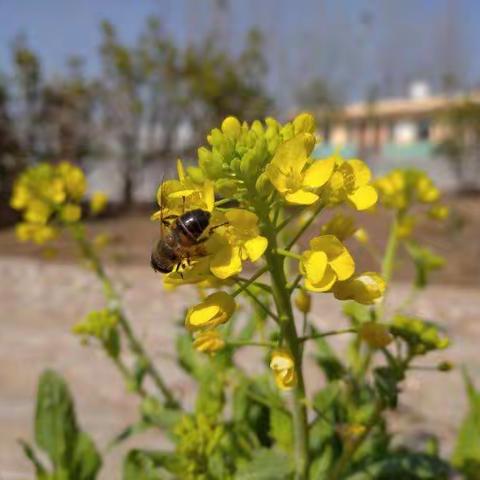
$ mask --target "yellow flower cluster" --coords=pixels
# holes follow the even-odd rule
[[[431,209],[432,216],[442,219],[448,217],[448,209],[438,203],[440,199],[440,192],[439,190],[425,172],[414,169],[395,169],[384,176],[378,178],[375,182],[375,186],[379,193],[381,203],[387,208],[404,211],[416,203],[429,204],[433,205]]]
[[[32,241],[38,244],[42,244],[55,238],[61,225],[78,222],[82,214],[81,202],[85,194],[87,187],[86,179],[81,169],[67,162],[63,162],[57,165],[43,163],[25,170],[19,177],[14,186],[10,204],[15,209],[21,211],[23,221],[17,224],[16,229],[17,238],[22,241]],[[108,201],[104,194],[94,193],[92,197],[91,209],[94,214],[100,212]]]
[[[310,240],[310,249],[302,253],[299,265],[300,272],[305,278],[305,288],[310,291],[317,292],[332,292],[337,299],[342,300],[352,299],[361,304],[369,305],[380,301],[385,291],[385,282],[377,273],[369,272],[354,276],[355,266],[353,258],[343,243],[335,235],[321,235]]]

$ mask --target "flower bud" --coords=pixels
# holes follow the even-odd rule
[[[105,209],[108,202],[108,197],[104,192],[98,191],[93,193],[90,199],[90,210],[93,215],[96,215],[100,213]]]
[[[359,334],[360,338],[368,344],[372,348],[383,348],[390,344],[393,340],[393,338],[389,331],[387,326],[379,323],[373,322],[368,322],[361,325],[359,330]]]
[[[219,333],[215,330],[211,330],[202,332],[197,335],[193,343],[194,347],[200,352],[209,353],[214,353],[221,350],[225,347],[225,341],[221,337]]]
[[[280,348],[273,351],[271,356],[270,367],[273,370],[276,383],[279,388],[283,390],[288,390],[293,388],[296,384],[297,379],[295,369],[294,359],[288,350]]]
[[[299,311],[300,311],[305,314],[309,313],[311,309],[311,295],[306,292],[303,290],[299,290],[294,300],[295,304]]]

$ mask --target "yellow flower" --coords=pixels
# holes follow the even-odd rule
[[[105,209],[108,202],[108,197],[105,193],[100,191],[95,191],[92,195],[90,199],[90,210],[93,215],[96,215],[100,213]]]
[[[58,232],[55,228],[48,225],[29,223],[21,222],[23,223],[18,223],[15,227],[15,234],[19,241],[23,242],[32,241],[35,243],[40,245],[45,243],[56,238]]]
[[[236,305],[233,297],[223,291],[218,291],[206,297],[201,303],[190,308],[187,313],[186,320],[186,327],[190,330],[195,330],[214,327],[227,322],[234,312]]]
[[[54,210],[46,203],[40,200],[33,198],[28,204],[24,213],[24,219],[28,222],[39,224],[46,224]]]
[[[242,271],[242,262],[248,259],[253,262],[257,261],[262,255],[266,249],[268,243],[267,239],[259,234],[258,223],[258,218],[254,213],[241,209],[230,209],[225,212],[225,217],[226,225],[217,229],[208,242],[207,248],[211,255],[210,268],[211,272],[218,278],[225,279]]]
[[[326,201],[333,203],[338,203],[344,200],[348,201],[358,210],[365,210],[373,206],[376,202],[378,197],[375,188],[369,184],[371,177],[371,173],[369,168],[363,161],[356,159],[343,160],[337,157],[335,170],[328,183],[327,196]]]
[[[63,181],[64,186],[67,194],[71,199],[76,201],[80,201],[85,193],[87,185],[85,176],[81,169],[67,162],[62,162],[57,166],[57,171]]]
[[[336,282],[332,288],[332,291],[335,297],[340,300],[352,300],[365,305],[373,304],[379,302],[382,298],[386,288],[384,280],[376,273],[372,272],[367,272],[342,282]]]
[[[423,172],[420,173],[418,177],[416,188],[419,201],[423,203],[432,203],[437,201],[440,196],[440,192],[431,179]]]
[[[400,210],[404,209],[408,206],[408,201],[406,191],[406,183],[405,172],[401,170],[393,170],[388,174],[376,180],[375,185],[380,194],[383,205],[388,208],[392,208]]]
[[[200,332],[195,338],[193,344],[196,349],[200,352],[210,353],[214,353],[221,350],[225,347],[225,341],[221,337],[218,331],[214,330],[209,330],[204,332]]]
[[[383,348],[389,345],[393,341],[393,337],[390,332],[386,325],[374,322],[368,322],[362,324],[359,329],[359,334],[360,338],[368,344],[372,348]]]
[[[309,294],[303,290],[299,290],[297,295],[295,297],[294,301],[296,306],[301,312],[306,314],[310,312],[311,308],[311,298],[310,294]]]
[[[196,184],[185,172],[181,160],[177,160],[177,164],[178,180],[167,180],[160,185],[157,192],[157,201],[161,209],[154,213],[151,218],[153,220],[159,220],[172,215],[179,216],[186,212],[197,208],[211,212],[214,207],[214,194],[213,183],[207,180],[201,185]]]
[[[309,133],[300,133],[279,146],[270,164],[267,165],[265,172],[274,187],[283,195],[288,203],[300,205],[311,205],[320,197],[313,191],[326,184],[332,174],[336,160],[332,158],[311,162],[309,157],[315,144],[315,137]]]
[[[412,215],[403,215],[399,220],[397,224],[396,231],[398,238],[407,238],[411,236],[416,223],[416,218]]]
[[[325,235],[313,238],[310,242],[310,250],[303,251],[299,267],[300,271],[305,277],[305,287],[309,290],[317,292],[324,292],[330,290],[336,281],[342,281],[346,280],[352,276],[355,268],[354,261],[347,249],[334,235]]]
[[[445,205],[441,205],[439,204],[431,207],[429,211],[428,210],[428,215],[432,218],[436,220],[444,220],[449,217],[450,212],[449,207]]]
[[[67,223],[73,223],[78,221],[81,217],[81,208],[79,205],[68,203],[61,208],[60,212],[60,216],[61,220]]]
[[[359,228],[354,232],[353,236],[360,244],[364,245],[368,243],[369,241],[369,235],[367,231],[363,228]]]
[[[322,235],[328,235],[328,234],[336,236],[341,242],[345,240],[355,233],[356,230],[355,221],[353,217],[345,215],[338,213],[331,218],[327,223],[322,226],[321,231]]]
[[[278,387],[283,390],[288,390],[292,388],[296,385],[297,379],[294,360],[289,351],[285,349],[280,348],[273,351],[271,356],[270,367],[273,371],[275,380]]]

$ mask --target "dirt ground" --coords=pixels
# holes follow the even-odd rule
[[[103,452],[112,436],[136,418],[137,398],[126,392],[117,373],[100,351],[90,347],[83,347],[70,331],[73,324],[86,312],[102,306],[101,291],[92,273],[75,265],[71,244],[59,242],[59,256],[52,260],[42,260],[42,249],[16,244],[11,229],[0,232],[0,403],[0,480],[20,480],[33,478],[32,470],[23,457],[16,440],[20,438],[31,439],[35,389],[38,376],[46,367],[55,368],[67,378],[74,393],[81,425],[92,434]],[[420,229],[420,235],[434,243],[437,251],[447,257],[447,266],[413,307],[413,311],[440,323],[453,339],[453,347],[440,355],[425,358],[424,365],[433,365],[440,358],[467,365],[480,387],[480,356],[477,349],[480,339],[480,241],[480,200],[463,199],[455,202],[456,226],[446,237],[438,226]],[[115,243],[106,253],[110,260],[110,266],[124,291],[126,307],[138,332],[162,371],[167,372],[168,383],[189,405],[194,387],[172,363],[173,341],[177,327],[172,319],[181,317],[184,306],[192,301],[193,290],[183,289],[171,294],[164,291],[160,279],[148,266],[149,250],[156,237],[158,227],[149,223],[147,214],[92,223],[89,228],[95,233],[108,230]],[[449,373],[417,371],[406,381],[399,411],[392,418],[395,438],[417,443],[430,431],[439,436],[447,452],[451,450],[457,426],[465,410],[465,400],[460,372],[456,370]],[[123,452],[135,446],[165,446],[165,439],[146,433],[107,454],[101,478],[107,480],[120,478],[119,467]],[[324,328],[345,326],[337,304],[327,294],[315,297],[314,310],[315,323]],[[385,221],[373,223],[373,217],[363,215],[375,243],[380,243],[385,233]],[[402,279],[409,271],[404,268],[400,280],[392,288],[392,304],[398,304],[408,291]],[[321,384],[322,378],[309,359],[306,364],[307,384],[314,386]],[[259,359],[247,349],[240,354],[241,361],[254,370]],[[340,349],[346,340],[338,339]]]

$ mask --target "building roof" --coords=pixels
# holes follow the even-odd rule
[[[342,117],[352,120],[364,118],[373,115],[377,117],[388,116],[394,117],[401,116],[413,116],[426,114],[443,109],[453,104],[468,100],[480,103],[480,91],[450,95],[429,96],[422,98],[392,98],[379,100],[373,103],[363,102],[355,103],[345,106],[342,111]]]

